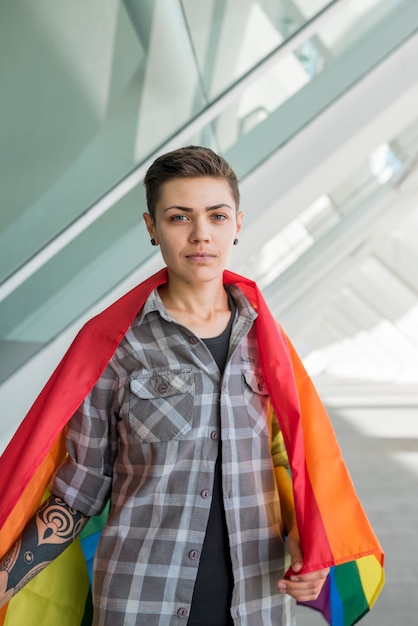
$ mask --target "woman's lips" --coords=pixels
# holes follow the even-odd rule
[[[213,260],[216,256],[208,253],[195,253],[190,255],[189,256],[188,254],[186,258],[193,261],[200,262],[205,262]]]

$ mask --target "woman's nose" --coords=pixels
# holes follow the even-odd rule
[[[190,237],[191,241],[195,242],[208,241],[210,240],[210,234],[208,226],[205,220],[197,220],[194,224],[191,233]]]

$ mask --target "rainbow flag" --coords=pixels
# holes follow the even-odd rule
[[[304,557],[304,572],[331,567],[331,572],[317,602],[307,604],[320,611],[332,626],[350,626],[358,621],[373,605],[384,583],[383,552],[358,498],[344,462],[329,419],[312,383],[288,338],[272,316],[261,293],[252,281],[231,272],[224,272],[224,284],[236,283],[245,293],[258,313],[256,322],[262,368],[273,408],[280,425],[288,454],[295,500],[296,514]],[[66,456],[62,429],[100,376],[125,333],[153,289],[167,281],[167,270],[163,269],[143,282],[86,324],[78,335],[30,410],[0,460],[0,543],[2,556],[9,549],[40,504],[46,487],[56,467]],[[86,564],[80,565],[80,552],[76,541],[72,556],[76,582],[71,603],[81,607],[71,618],[71,622],[56,617],[34,621],[45,626],[78,626],[87,624],[89,618],[85,608],[88,586],[88,572]],[[0,626],[19,623],[31,626],[32,610],[23,595],[39,580],[46,586],[51,569],[60,565],[58,558],[11,600],[7,609],[0,612]],[[91,559],[103,519],[99,522],[91,520],[84,531],[84,546]],[[21,604],[25,605],[25,620],[18,621],[13,615]],[[44,602],[59,606],[62,593],[59,589],[55,595]],[[69,564],[61,568],[62,574],[55,570],[55,579],[69,577]],[[42,591],[38,589],[35,596],[37,603],[41,603]],[[97,528],[89,531],[89,526],[99,523]]]

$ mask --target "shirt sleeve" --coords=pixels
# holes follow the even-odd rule
[[[51,493],[61,498],[71,507],[89,517],[102,513],[110,494],[112,480],[113,466],[118,446],[116,422],[116,394],[118,387],[118,378],[115,367],[110,362],[100,378],[69,422],[66,434],[67,458],[55,473],[50,486]]]
[[[273,462],[274,467],[282,466],[288,468],[289,468],[289,464],[287,452],[286,450],[282,433],[280,429],[276,415],[271,405],[270,404],[269,412],[269,416],[271,420],[272,426],[272,442],[271,451]]]

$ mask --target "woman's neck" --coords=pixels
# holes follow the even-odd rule
[[[159,294],[168,313],[177,321],[186,327],[199,337],[205,338],[217,336],[223,332],[227,325],[231,314],[228,301],[228,297],[223,284],[214,285],[210,283],[205,284],[180,286],[170,282],[159,288]]]

